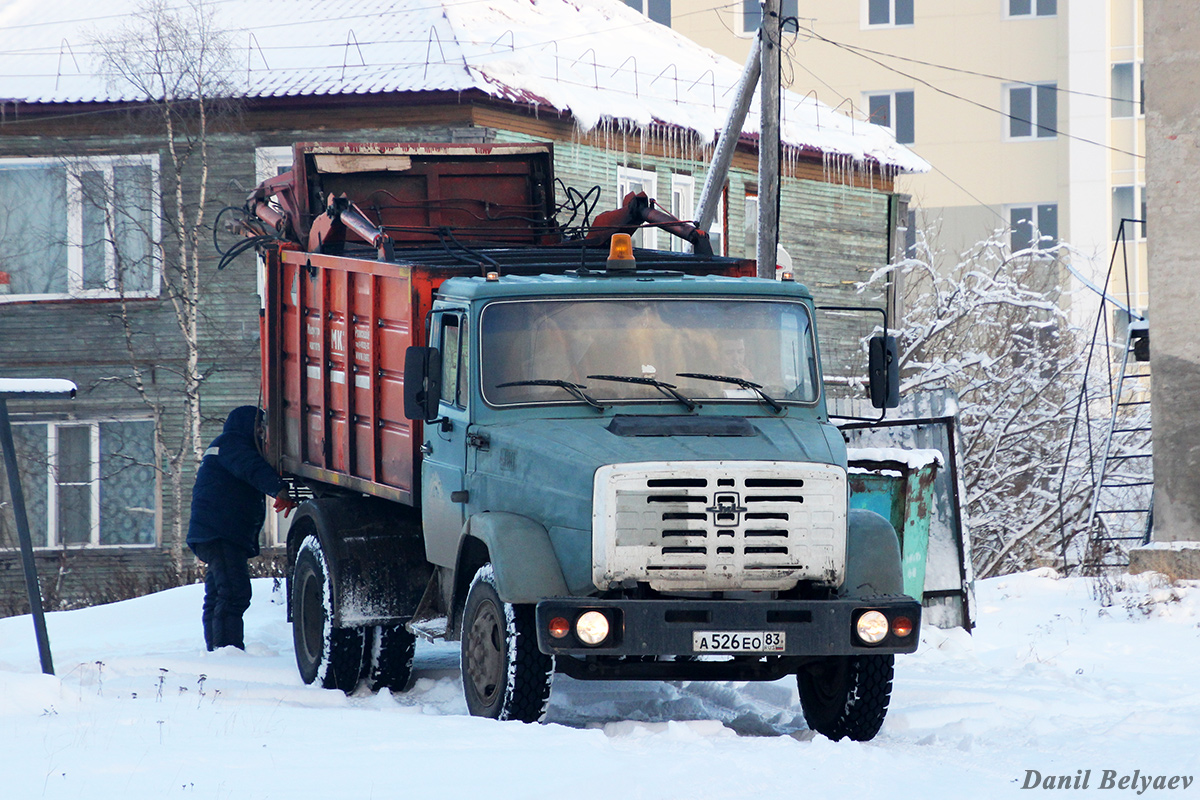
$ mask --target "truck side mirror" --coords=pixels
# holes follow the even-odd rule
[[[404,379],[404,414],[407,419],[428,422],[436,419],[441,392],[441,375],[442,359],[440,351],[435,348],[418,346],[411,346],[406,349]]]
[[[899,404],[899,370],[898,353],[895,337],[888,335],[876,335],[869,340],[869,386],[872,405],[876,408],[896,408]]]

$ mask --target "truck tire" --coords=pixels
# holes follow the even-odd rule
[[[503,720],[518,720],[526,723],[540,721],[546,713],[554,671],[554,658],[538,650],[533,609],[531,605],[514,605],[501,600],[497,590],[492,566],[489,562],[479,569],[472,580],[463,611],[461,637],[461,672],[467,706],[471,715]]]
[[[385,688],[395,692],[401,692],[406,689],[411,678],[413,661],[415,653],[415,636],[401,625],[378,625],[368,629],[368,639],[372,644],[367,655],[367,677],[371,691],[378,691]]]
[[[304,539],[298,550],[292,578],[293,637],[296,660],[300,675],[306,684],[318,683],[326,689],[338,689],[349,694],[354,690],[363,672],[364,660],[364,630],[360,628],[337,628],[332,625],[331,587],[326,558],[318,538],[313,534]]]
[[[868,741],[875,737],[883,723],[889,703],[893,674],[894,656],[890,654],[869,654],[871,655],[825,657],[805,666],[797,674],[799,694],[805,719],[810,729],[835,741],[847,737],[856,741]]]

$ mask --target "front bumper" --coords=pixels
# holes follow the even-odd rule
[[[816,600],[745,601],[741,600],[597,600],[586,598],[557,598],[540,601],[535,609],[539,650],[548,654],[574,656],[696,656],[692,635],[697,632],[784,632],[786,644],[781,651],[742,653],[731,651],[727,655],[761,657],[786,657],[913,653],[918,647],[921,605],[907,596]],[[890,631],[880,643],[870,646],[857,638],[854,627],[860,615],[869,610],[881,611],[890,622],[901,616],[911,621],[911,632],[901,638]],[[607,639],[591,647],[574,636],[574,622],[585,612],[595,610],[605,614],[611,626]],[[573,631],[561,639],[550,635],[549,626],[554,618],[566,619]]]

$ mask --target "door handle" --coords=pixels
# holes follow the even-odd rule
[[[432,452],[432,446],[430,442],[426,441],[419,446],[419,452],[423,455],[430,455]]]

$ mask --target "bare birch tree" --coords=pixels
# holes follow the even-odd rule
[[[114,90],[138,105],[140,115],[158,130],[165,153],[159,181],[152,188],[152,214],[142,214],[136,205],[85,197],[90,187],[81,182],[86,202],[104,209],[104,237],[111,243],[115,263],[114,282],[121,298],[120,314],[131,371],[125,380],[152,410],[162,453],[160,468],[170,482],[173,510],[170,522],[173,562],[177,573],[183,572],[184,519],[184,477],[203,455],[201,400],[206,374],[201,364],[202,243],[207,241],[206,209],[210,175],[210,134],[215,119],[229,113],[230,48],[228,35],[217,25],[213,12],[202,0],[190,0],[183,5],[169,5],[163,0],[147,0],[120,27],[92,35],[92,44],[100,70]],[[168,301],[179,335],[178,392],[165,395],[147,375],[146,359],[129,302],[129,277],[145,267],[148,259],[159,278],[161,295]],[[128,251],[124,228],[144,227],[157,217],[161,207],[162,237],[151,237],[157,250],[152,259]],[[182,434],[166,430],[169,404],[182,401],[184,422]],[[108,187],[96,186],[106,199],[114,196]]]

